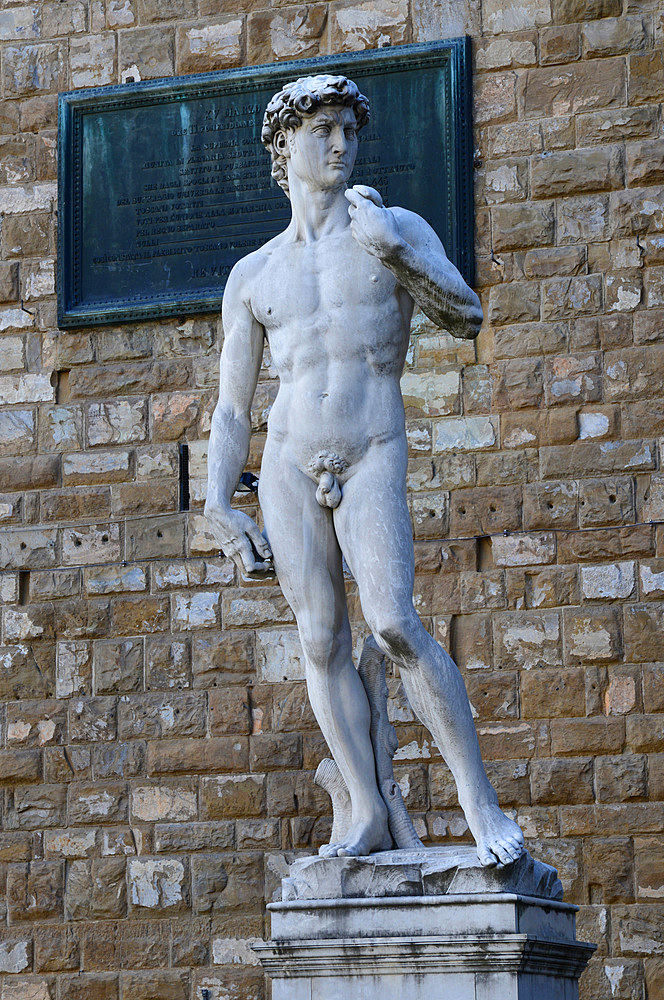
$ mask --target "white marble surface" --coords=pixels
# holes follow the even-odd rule
[[[432,734],[456,781],[459,798],[483,865],[509,864],[520,855],[524,839],[518,826],[502,812],[484,769],[463,679],[449,655],[424,629],[413,605],[414,558],[411,521],[406,496],[407,441],[400,383],[415,305],[456,338],[474,339],[482,321],[480,301],[449,259],[437,235],[424,219],[402,207],[386,207],[378,191],[365,186],[349,187],[361,129],[368,119],[368,102],[346,77],[318,76],[291,82],[268,103],[261,136],[273,160],[273,175],[289,197],[293,216],[285,231],[235,265],[225,288],[219,399],[212,418],[205,513],[220,545],[246,575],[274,569],[298,623],[311,705],[351,797],[352,822],[341,838],[322,849],[328,855],[364,855],[393,846],[385,798],[377,784],[368,699],[352,659],[350,626],[344,588],[344,558],[357,583],[363,614],[379,648],[397,663],[411,707]],[[249,453],[250,412],[266,341],[280,385],[270,415],[258,489],[265,531],[230,503]]]
[[[525,851],[514,864],[498,868],[486,868],[480,864],[476,850],[470,846],[437,846],[412,850],[399,850],[382,852],[363,857],[318,857],[300,858],[290,866],[289,877],[282,881],[282,900],[309,900],[414,896],[432,896],[480,893],[518,893],[525,896],[562,901],[562,886],[554,868],[534,859]]]

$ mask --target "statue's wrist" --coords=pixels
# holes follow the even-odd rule
[[[398,236],[394,241],[386,245],[382,255],[383,262],[387,265],[400,263],[404,259],[408,245],[402,237]]]

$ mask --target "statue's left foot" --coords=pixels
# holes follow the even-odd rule
[[[484,867],[492,867],[508,865],[517,860],[524,851],[524,840],[522,831],[516,823],[504,814],[497,804],[490,803],[480,807],[475,807],[466,811],[466,818],[476,843],[479,860]]]

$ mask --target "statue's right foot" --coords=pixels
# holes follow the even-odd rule
[[[319,849],[319,853],[322,857],[349,856],[365,856],[380,851],[389,850],[392,846],[392,838],[389,832],[385,810],[372,815],[368,820],[358,822],[353,824],[344,838],[338,842],[325,845]]]

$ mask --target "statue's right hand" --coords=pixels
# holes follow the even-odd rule
[[[204,513],[225,555],[233,559],[239,569],[249,573],[269,572],[273,569],[272,560],[272,553],[268,542],[252,519],[242,511],[229,507],[223,507],[210,503],[206,503]]]

